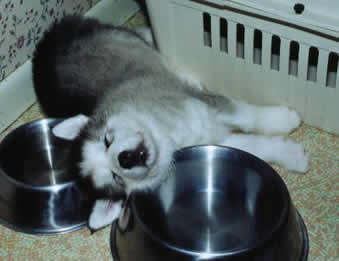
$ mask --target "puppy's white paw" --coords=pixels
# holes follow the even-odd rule
[[[270,108],[265,108],[266,111],[263,116],[262,121],[268,123],[263,125],[265,125],[265,126],[264,130],[265,134],[277,134],[284,135],[288,134],[299,126],[301,122],[301,120],[297,112],[286,107],[274,107]]]
[[[285,143],[285,148],[284,153],[282,156],[282,161],[283,159],[282,165],[283,165],[290,170],[291,170],[303,173],[307,172],[309,165],[308,153],[305,150],[303,146],[291,140],[287,140]]]
[[[97,230],[104,227],[105,226],[110,224],[119,217],[122,205],[122,200],[118,201],[106,200],[97,200],[91,213],[89,218],[88,225],[92,230]]]
[[[283,128],[283,131],[287,134],[298,127],[300,126],[301,120],[297,112],[293,110],[291,110],[285,107],[285,108],[282,109],[282,121],[286,123],[285,128]]]

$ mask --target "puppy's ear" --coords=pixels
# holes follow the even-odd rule
[[[121,200],[117,201],[102,199],[100,199],[96,201],[92,211],[89,218],[88,225],[92,232],[92,233],[110,224],[115,220],[118,219],[121,211],[123,201]]]
[[[67,119],[58,124],[54,127],[52,131],[55,136],[61,138],[69,140],[73,140],[74,139],[79,135],[81,130],[85,127],[89,120],[89,117],[88,117],[84,115],[80,114],[73,117]]]

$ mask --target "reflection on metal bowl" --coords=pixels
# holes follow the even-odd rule
[[[195,146],[180,150],[175,154],[174,161],[175,170],[170,179],[158,189],[152,192],[133,194],[127,203],[118,222],[113,223],[111,234],[111,250],[115,261],[133,261],[142,260],[153,261],[214,260],[243,261],[307,261],[308,247],[307,232],[303,222],[292,203],[286,186],[277,173],[266,163],[252,155],[236,149],[218,146]]]
[[[50,130],[62,119],[43,119],[23,125],[11,132],[0,144],[0,222],[12,229],[31,234],[44,234],[68,232],[76,230],[86,225],[93,201],[89,196],[90,185],[80,180],[70,167],[70,153],[72,142],[56,138]]]

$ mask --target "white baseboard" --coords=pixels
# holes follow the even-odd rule
[[[33,104],[36,102],[36,97],[33,89],[31,69],[33,64],[28,60],[0,83],[0,133],[12,123],[25,111]],[[138,4],[133,0],[102,0],[87,12],[86,16],[96,17],[103,22],[110,23],[117,25],[122,24],[139,10]]]
[[[13,122],[29,107],[36,101],[36,98],[33,89],[31,71],[31,61],[29,60],[22,65],[12,73],[0,83],[0,133],[5,129]]]
[[[124,23],[133,15],[137,12],[140,8],[139,4],[137,4],[136,0],[102,0],[87,12],[85,16],[95,17],[104,23],[110,23],[114,25],[120,25]]]

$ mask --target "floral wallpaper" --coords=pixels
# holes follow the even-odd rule
[[[0,0],[0,81],[2,80],[27,60],[31,57],[37,42],[41,37],[43,33],[51,23],[67,14],[83,14],[100,0]]]

